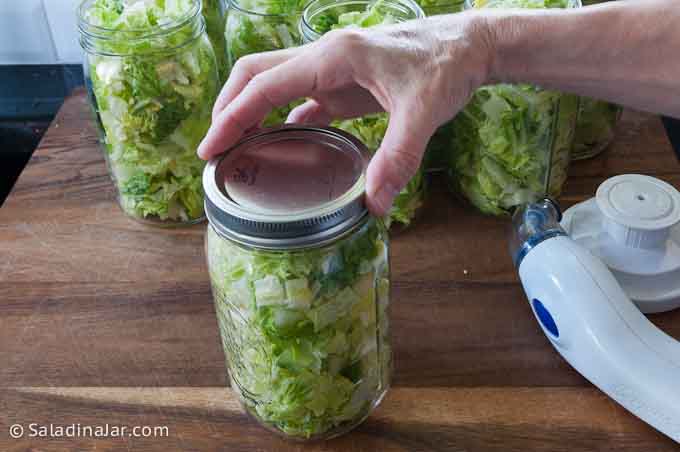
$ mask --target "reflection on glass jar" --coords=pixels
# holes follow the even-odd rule
[[[300,29],[304,43],[313,42],[329,31],[349,27],[366,27],[391,24],[422,18],[424,14],[420,7],[411,0],[380,0],[375,2],[368,0],[314,0],[306,7],[300,23]],[[403,227],[409,226],[423,205],[425,196],[426,184],[423,166],[396,198],[387,220],[388,226],[394,224]],[[377,151],[387,130],[388,116],[385,112],[364,116],[358,119],[333,121],[332,125],[357,136],[373,154]]]
[[[96,118],[105,155],[123,210],[133,218],[159,225],[190,224],[204,219],[201,175],[204,164],[196,155],[196,148],[209,127],[212,107],[218,91],[218,77],[214,52],[207,36],[200,9],[200,0],[181,0],[161,6],[149,3],[126,4],[120,9],[117,3],[98,0],[84,0],[79,9],[80,42],[85,52],[84,72],[91,102]]]
[[[245,410],[265,427],[294,439],[318,439],[340,435],[362,422],[387,393],[391,373],[391,353],[388,332],[389,280],[389,249],[386,231],[381,221],[369,216],[362,201],[367,160],[364,149],[356,140],[336,130],[289,126],[265,131],[244,140],[223,157],[209,163],[204,176],[209,224],[206,236],[206,251],[217,317],[232,387],[238,394]],[[290,182],[289,174],[303,174],[297,185]]]
[[[495,215],[506,215],[516,206],[546,196],[558,196],[567,177],[578,111],[579,99],[574,96],[546,90],[534,86],[501,84],[478,89],[467,106],[453,120],[453,149],[448,172],[450,184],[455,191],[483,213]],[[473,5],[478,8],[522,7],[526,4],[515,0],[480,0]],[[545,1],[532,2],[534,8],[563,8],[580,7],[578,0]]]

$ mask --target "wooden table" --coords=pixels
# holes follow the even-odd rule
[[[305,446],[286,442],[261,429],[241,413],[227,382],[202,246],[204,224],[190,229],[158,230],[131,221],[118,209],[82,91],[68,99],[0,214],[0,450],[67,450],[114,449],[135,450],[324,451],[672,451],[678,446],[615,404],[576,373],[554,352],[533,318],[506,251],[506,221],[477,215],[456,204],[437,183],[420,224],[393,240],[392,332],[396,363],[393,388],[380,408],[358,430],[337,440]],[[680,187],[680,168],[657,117],[627,112],[618,142],[602,157],[575,165],[563,201],[566,206],[591,196],[600,182],[611,175],[634,172],[654,175]],[[51,424],[168,426],[167,438],[9,438],[9,425]],[[674,337],[680,337],[680,312],[654,316],[653,321]]]

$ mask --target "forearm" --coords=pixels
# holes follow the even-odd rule
[[[680,117],[680,7],[678,0],[628,0],[608,3],[600,6],[568,11],[559,10],[505,13],[489,12],[483,16],[489,33],[492,51],[489,78],[490,82],[524,82],[612,101],[634,108]]]

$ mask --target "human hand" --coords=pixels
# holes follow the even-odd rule
[[[272,109],[300,98],[309,99],[290,113],[287,122],[328,123],[334,119],[352,118],[381,111],[391,114],[387,132],[367,171],[367,204],[372,213],[381,216],[387,213],[397,195],[418,169],[428,141],[438,126],[449,120],[465,105],[476,88],[488,79],[492,52],[483,17],[474,13],[463,13],[383,27],[332,31],[314,43],[296,48],[246,56],[237,61],[214,107],[212,126],[198,149],[199,156],[207,160],[236,143],[244,133],[257,127]]]

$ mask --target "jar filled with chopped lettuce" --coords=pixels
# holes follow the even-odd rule
[[[133,218],[159,225],[192,224],[204,218],[201,176],[204,164],[196,155],[197,147],[210,125],[212,105],[218,93],[218,76],[214,52],[205,30],[200,0],[176,0],[172,2],[119,0],[85,0],[79,7],[80,42],[85,52],[84,72],[105,155],[122,209]]]
[[[386,229],[381,220],[370,216],[364,204],[364,188],[369,154],[357,138],[337,129],[290,125],[262,130],[241,140],[225,154],[210,161],[204,173],[208,227],[205,244],[217,318],[231,383],[245,410],[262,425],[289,438],[300,440],[323,439],[339,435],[361,423],[383,398],[389,386],[392,361],[388,330],[389,280],[389,249]]]
[[[203,15],[206,25],[206,32],[213,46],[215,52],[219,75],[222,83],[226,82],[229,72],[229,67],[227,63],[226,46],[224,31],[226,23],[226,0],[202,0],[202,9]]]
[[[412,0],[314,0],[306,7],[300,22],[300,31],[305,43],[313,42],[331,30],[347,28],[366,28],[374,26],[394,24],[424,17],[422,9]],[[403,228],[411,224],[424,203],[426,184],[423,166],[397,197],[387,219],[388,226],[393,224]],[[385,112],[348,120],[339,120],[332,122],[333,126],[346,131],[358,137],[373,154],[377,151],[386,132],[389,118]]]
[[[577,97],[543,89],[537,86],[501,84],[482,87],[476,91],[468,105],[454,118],[452,135],[453,149],[448,174],[452,188],[483,213],[494,215],[507,215],[514,207],[546,195],[554,197],[558,196],[567,177],[578,111],[579,101]],[[567,0],[477,0],[475,8],[560,8],[579,7],[580,3]]]
[[[298,25],[306,0],[229,0],[225,33],[227,48],[228,65],[232,67],[239,58],[251,54],[282,49],[299,46],[301,42]],[[263,126],[271,126],[284,123],[291,110],[303,101],[296,101],[287,106],[278,108],[271,112],[263,122]]]

